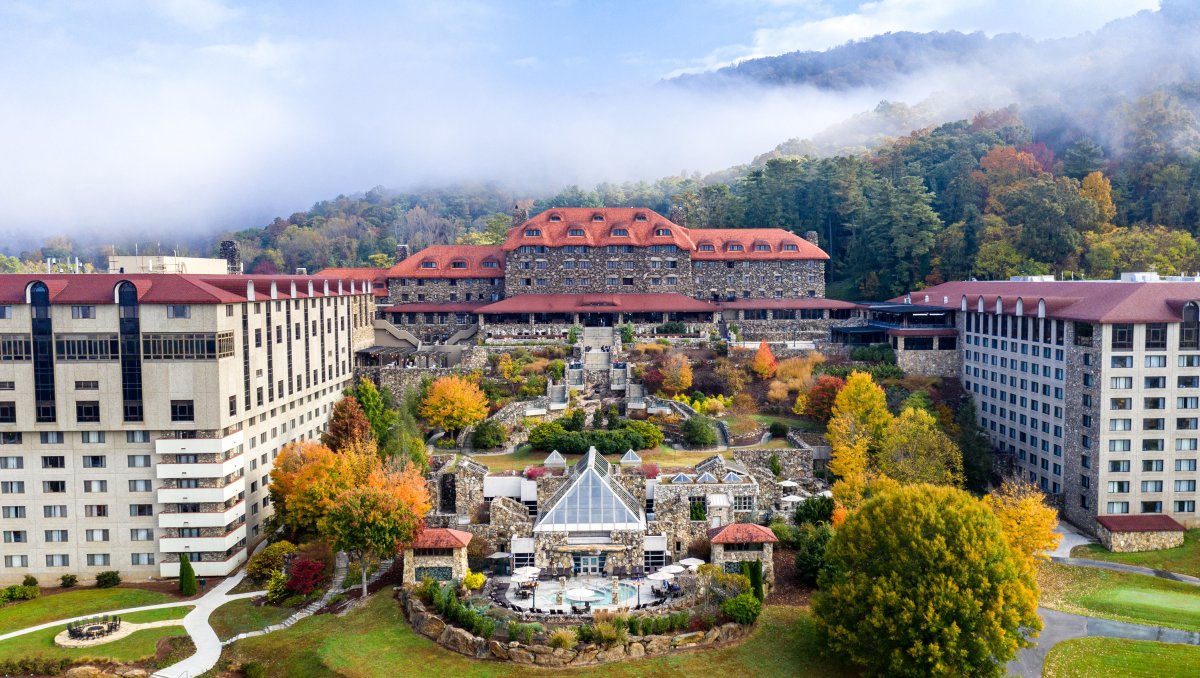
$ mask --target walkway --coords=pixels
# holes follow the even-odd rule
[[[227,603],[238,599],[251,598],[263,595],[265,591],[257,591],[232,595],[227,593],[239,584],[245,576],[244,569],[236,574],[227,578],[205,595],[194,602],[196,606],[183,620],[183,625],[196,646],[196,652],[185,660],[160,670],[154,674],[155,678],[189,678],[200,675],[215,666],[220,656],[222,644],[209,623],[209,617],[214,610]]]
[[[1055,645],[1066,640],[1085,637],[1103,637],[1153,641],[1180,644],[1200,645],[1200,632],[1108,620],[1039,608],[1038,612],[1044,623],[1044,628],[1034,646],[1020,650],[1015,658],[1007,666],[1007,674],[1029,678],[1041,678],[1046,656]]]
[[[1097,560],[1054,556],[1050,559],[1056,563],[1066,565],[1109,570],[1150,576],[1183,583],[1195,586],[1200,586],[1200,578],[1193,576],[1162,570],[1113,562]]]
[[[290,627],[299,621],[310,616],[329,603],[333,596],[343,592],[342,586],[348,571],[348,556],[343,552],[339,552],[335,559],[335,567],[330,585],[321,598],[311,603],[279,623],[262,629],[243,633],[224,641],[221,645],[228,645],[241,639],[263,635]],[[382,561],[378,570],[368,581],[368,587],[391,568],[392,560]]]
[[[131,613],[145,611],[196,605],[203,599],[190,600],[114,610],[107,610],[80,616],[62,619],[25,628],[0,635],[0,641],[54,627],[64,626],[68,623],[90,619],[100,615],[106,615],[123,616]]]
[[[1060,557],[1065,558],[1070,557],[1071,552],[1075,547],[1087,544],[1096,543],[1096,540],[1080,532],[1073,526],[1065,522],[1059,521],[1054,531],[1062,537],[1057,548],[1048,554],[1050,557]]]

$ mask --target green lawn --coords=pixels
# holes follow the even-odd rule
[[[65,628],[65,624],[48,629],[23,635],[0,642],[0,660],[16,659],[29,656],[60,657],[76,660],[87,658],[108,659],[121,662],[135,662],[155,654],[155,647],[158,640],[165,637],[186,635],[182,625],[147,629],[113,642],[88,648],[70,649],[57,647],[53,641],[54,637]],[[146,611],[122,615],[122,620],[139,623],[171,619],[180,619],[191,610],[191,606]]]
[[[0,634],[60,619],[121,609],[173,602],[181,600],[174,596],[158,592],[134,588],[117,587],[105,589],[87,588],[48,595],[32,600],[8,605],[0,609]]]
[[[270,676],[310,677],[339,675],[360,678],[405,675],[454,676],[458,678],[524,677],[536,671],[537,676],[628,678],[647,676],[831,676],[852,675],[844,667],[820,656],[814,626],[805,608],[772,606],[765,610],[757,630],[746,642],[733,647],[566,671],[532,670],[528,667],[468,659],[448,651],[410,630],[388,588],[375,595],[364,609],[356,610],[341,618],[325,615],[311,617],[284,631],[240,641],[226,649],[222,661],[232,665],[255,660],[265,665]]]
[[[240,599],[225,604],[215,610],[210,617],[210,624],[222,641],[242,633],[260,629],[282,621],[295,611],[290,608],[279,607],[271,605],[255,606],[250,599]]]
[[[1185,544],[1177,548],[1135,553],[1112,553],[1099,544],[1089,544],[1075,547],[1071,552],[1072,557],[1107,561],[1164,570],[1200,577],[1200,529],[1192,529],[1185,532]]]
[[[1200,665],[1200,647],[1110,638],[1083,638],[1060,642],[1048,654],[1043,671],[1044,678],[1097,678],[1109,676],[1127,678],[1179,678],[1195,676]]]
[[[1052,609],[1131,622],[1165,626],[1200,631],[1200,587],[1151,577],[1089,568],[1047,564],[1040,569],[1039,580],[1042,590],[1042,605]]]

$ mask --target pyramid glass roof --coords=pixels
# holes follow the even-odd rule
[[[533,531],[538,532],[634,530],[645,528],[645,520],[640,506],[626,490],[610,478],[610,465],[593,447],[572,467],[569,480],[548,502],[548,508],[539,518]]]

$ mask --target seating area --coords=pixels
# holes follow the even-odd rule
[[[612,604],[611,577],[602,575],[577,575],[571,568],[550,567],[524,577],[498,577],[490,580],[487,595],[493,605],[516,612],[558,616],[589,616],[597,609],[623,608],[632,611],[650,609],[670,604],[684,595],[680,586],[672,582],[644,578],[662,568],[645,568],[639,567],[614,567],[611,575],[620,578],[618,585],[625,590],[619,603]],[[570,589],[585,589],[595,594],[588,600],[572,599]]]
[[[120,629],[122,622],[119,616],[104,615],[85,620],[69,623],[66,628],[70,638],[76,640],[92,640],[110,635]]]

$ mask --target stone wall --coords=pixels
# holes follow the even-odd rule
[[[432,303],[486,302],[499,300],[503,296],[504,280],[497,278],[467,278],[445,279],[433,278],[411,279],[392,278],[388,280],[389,303],[395,304],[425,302]]]
[[[864,321],[860,318],[840,319],[783,319],[749,320],[731,317],[734,313],[726,311],[726,322],[740,326],[742,341],[766,341],[770,342],[811,341],[815,343],[830,343],[831,328],[861,325]],[[775,356],[779,359],[784,358],[776,351]],[[739,311],[737,315],[743,315],[744,311]]]
[[[905,350],[901,349],[895,351],[897,364],[906,374],[952,378],[958,377],[962,368],[961,352],[957,349],[943,350]]]
[[[721,567],[723,572],[726,563],[748,562],[757,560],[763,563],[763,572],[764,586],[768,593],[774,582],[773,561],[773,543],[763,543],[761,551],[726,551],[724,544],[713,544],[710,562]]]
[[[825,297],[824,262],[819,260],[794,260],[692,261],[694,288],[703,299],[736,297],[773,298],[778,291],[781,298]]]
[[[467,548],[454,548],[452,556],[416,556],[413,549],[407,547],[404,551],[404,565],[402,579],[403,584],[414,584],[418,582],[416,571],[420,568],[450,568],[452,576],[450,580],[461,581],[467,572]]]
[[[760,489],[758,504],[759,511],[771,511],[784,495],[793,493],[790,489],[780,487],[778,483],[782,480],[791,480],[799,484],[799,488],[811,494],[826,489],[825,484],[813,476],[813,453],[811,449],[792,448],[788,449],[744,450],[733,450],[734,461],[744,466],[757,482]],[[773,454],[778,458],[781,468],[781,476],[777,479],[770,469],[770,460]]]
[[[1184,531],[1125,532],[1112,533],[1102,525],[1096,524],[1096,533],[1102,544],[1112,552],[1136,552],[1158,550],[1178,547],[1184,544]]]
[[[606,247],[591,247],[587,253],[568,253],[566,247],[550,247],[543,253],[522,253],[518,250],[508,253],[505,274],[505,293],[508,297],[523,294],[646,293],[681,293],[689,296],[693,295],[691,264],[688,251],[654,253],[644,247],[631,247],[630,253],[609,253]],[[617,277],[622,284],[627,278],[631,284],[606,285],[606,278]],[[667,278],[674,276],[676,285],[666,285]],[[588,269],[579,268],[580,262],[587,262]],[[618,268],[609,268],[609,261],[617,263]],[[567,261],[573,262],[573,268],[565,268]],[[668,268],[668,262],[674,262],[674,268]],[[656,260],[660,268],[652,268]]]
[[[546,667],[581,666],[670,654],[702,648],[711,648],[736,642],[746,637],[752,628],[729,623],[704,631],[666,635],[634,636],[624,643],[606,649],[594,644],[581,644],[569,649],[563,648],[557,649],[538,643],[527,645],[516,641],[505,642],[477,637],[463,629],[449,625],[403,588],[396,588],[396,596],[401,609],[414,629],[447,649],[472,658]]]

